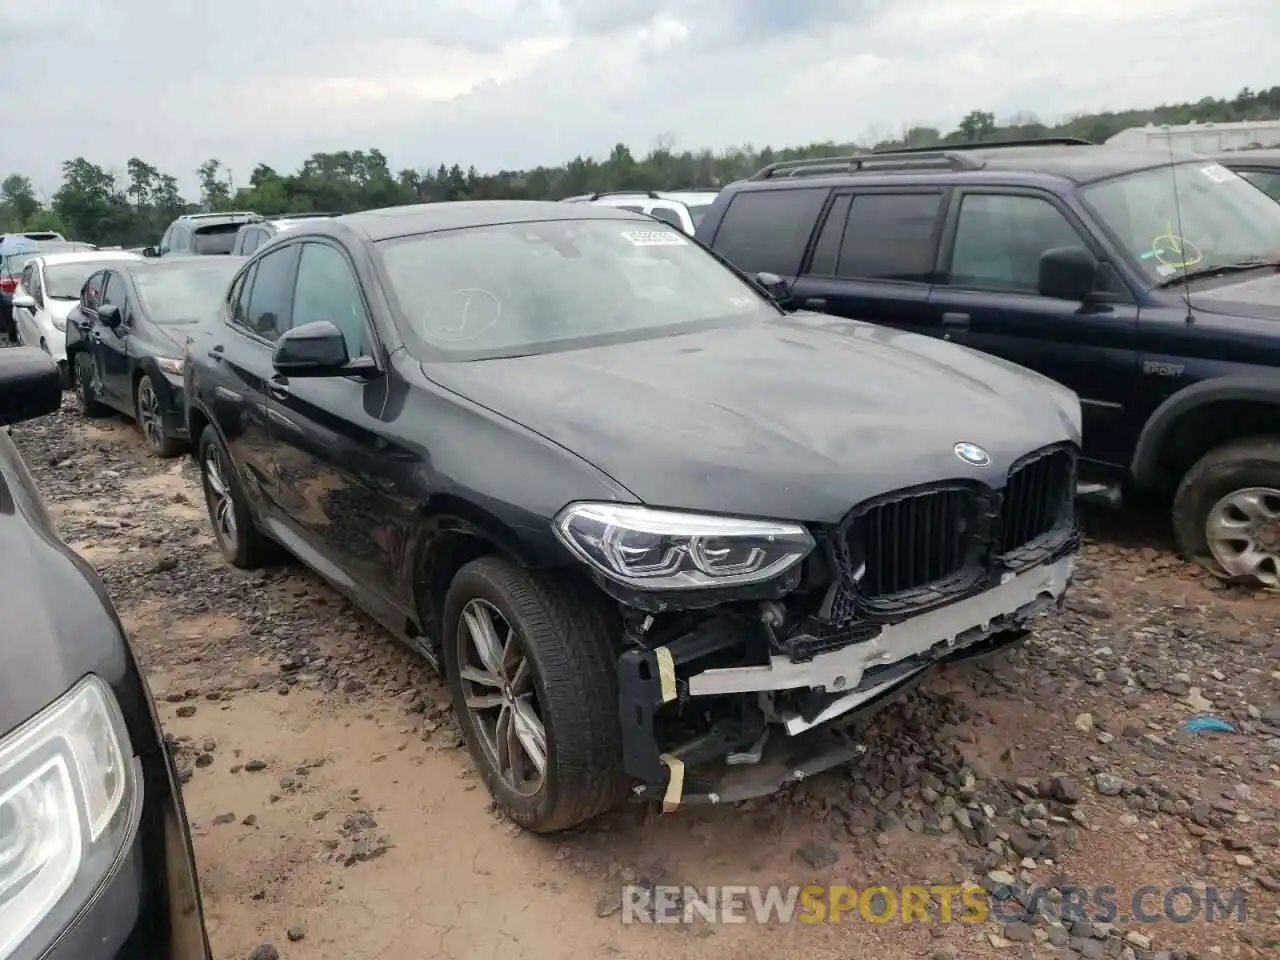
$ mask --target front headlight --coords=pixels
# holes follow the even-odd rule
[[[811,534],[800,524],[668,511],[633,505],[602,503],[575,503],[564,508],[553,522],[556,535],[575,555],[611,579],[638,589],[667,590],[732,586],[766,581],[781,575],[805,557],[815,547]]]
[[[183,376],[185,362],[183,358],[173,358],[161,357],[156,359],[157,367],[165,374],[180,378]]]
[[[13,958],[30,935],[41,930],[35,950],[23,949],[22,954],[39,955],[75,915],[109,871],[130,829],[130,813],[136,788],[128,737],[115,697],[101,680],[89,676],[63,697],[0,742],[0,960]]]
[[[52,324],[55,329],[60,332],[65,332],[67,323],[67,319],[56,314],[51,317]]]

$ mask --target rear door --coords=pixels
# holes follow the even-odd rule
[[[731,197],[718,223],[707,227],[715,232],[706,242],[719,254],[749,276],[767,271],[794,283],[799,276],[807,247],[830,191],[829,187],[809,186],[801,188],[786,186],[736,191]]]
[[[1013,188],[966,188],[960,191],[945,233],[941,282],[933,287],[929,304],[945,336],[957,342],[1016,362],[1068,386],[1079,395],[1083,407],[1085,457],[1109,464],[1125,463],[1135,440],[1130,412],[1138,377],[1138,304],[1108,263],[1106,253],[1075,215],[1052,194]],[[1047,250],[1063,247],[1082,247],[1102,261],[1100,300],[1086,304],[1039,295],[1039,258]]]
[[[949,191],[941,188],[870,188],[837,191],[826,206],[825,216],[802,274],[793,287],[797,304],[849,319],[862,320],[919,333],[936,333],[937,322],[927,311],[928,292],[936,278],[935,265]]]
[[[202,375],[211,378],[209,383],[200,385],[200,395],[223,438],[239,476],[245,479],[248,495],[274,510],[278,493],[270,423],[271,410],[266,389],[273,372],[271,357],[274,343],[289,324],[298,246],[288,245],[261,258],[233,284],[224,308],[224,324],[212,343],[203,343],[208,357],[202,361]]]

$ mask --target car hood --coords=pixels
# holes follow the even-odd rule
[[[1011,462],[1033,449],[1066,439],[1078,443],[1078,402],[1072,393],[1023,368],[942,341],[812,313],[734,327],[529,357],[423,365],[430,379],[543,435],[594,464],[646,503],[664,507],[835,523],[858,501],[901,487],[947,478],[971,478],[1000,486]],[[983,468],[966,464],[954,451],[958,442],[978,443],[988,451],[991,463]]]
[[[4,579],[4,612],[6,629],[0,643],[0,737],[58,698],[86,674],[94,673],[109,683],[116,692],[137,748],[145,746],[144,732],[150,723],[142,681],[119,622],[102,585],[92,568],[60,541],[8,433],[0,430],[0,574]]]
[[[1191,297],[1192,303],[1197,310],[1215,314],[1229,315],[1268,320],[1280,320],[1280,272],[1269,268],[1231,283],[1195,292]]]

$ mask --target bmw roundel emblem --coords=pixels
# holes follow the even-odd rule
[[[968,442],[958,442],[953,448],[956,455],[965,462],[974,466],[987,466],[990,462],[990,457],[986,450],[976,444]]]

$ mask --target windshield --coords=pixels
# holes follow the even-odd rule
[[[380,251],[391,286],[412,329],[428,346],[460,359],[536,354],[560,347],[635,337],[666,335],[698,324],[757,316],[770,309],[767,299],[679,232],[656,223],[627,220],[576,220],[507,224],[413,236],[380,242]]]
[[[10,254],[0,258],[0,276],[17,277],[21,275],[27,261],[39,254],[34,251],[24,253]]]
[[[131,270],[142,303],[149,319],[157,324],[178,323],[198,319],[216,311],[225,295],[232,278],[243,262],[241,258],[224,260],[184,260],[181,267],[167,265],[152,269],[144,265]]]
[[[44,273],[44,293],[52,299],[71,300],[79,299],[82,287],[91,274],[107,265],[110,261],[78,261],[80,262],[57,264],[45,264]]]
[[[1087,200],[1152,282],[1165,282],[1184,269],[1191,272],[1260,259],[1280,258],[1280,206],[1244,179],[1219,164],[1201,161],[1147,170],[1094,184],[1083,189]]]

